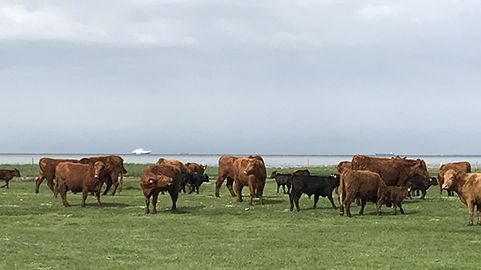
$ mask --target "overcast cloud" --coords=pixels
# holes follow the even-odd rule
[[[0,152],[28,152],[125,153],[141,146],[157,153],[274,153],[297,154],[345,154],[387,152],[419,154],[480,154],[481,76],[481,1],[307,1],[239,1],[180,0],[42,1],[16,1],[2,0],[0,5],[0,90],[2,101],[0,112]]]

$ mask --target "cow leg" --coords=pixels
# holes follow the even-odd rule
[[[329,201],[330,201],[332,206],[334,207],[332,208],[337,208],[335,204],[331,193],[330,195],[329,193],[328,197]]]
[[[420,192],[419,189],[416,189],[416,196],[420,196]]]
[[[189,194],[192,194],[195,190],[196,189],[195,185],[191,185],[191,190],[190,188]]]
[[[277,189],[276,193],[278,194],[279,193],[280,185],[281,184],[277,183]]]
[[[319,195],[318,194],[314,194],[314,203],[313,208],[316,209],[317,208],[317,204],[319,200]]]
[[[364,199],[359,200],[361,201],[360,209],[359,214],[359,215],[363,215],[364,213],[364,211],[366,204],[367,201]]]
[[[412,191],[411,189],[408,193],[408,198],[412,200],[413,199],[411,195]]]
[[[350,197],[351,196],[346,196],[346,199],[344,200],[345,204],[345,210],[346,214],[348,217],[352,217],[350,210],[350,208],[352,201]]]
[[[474,204],[470,201],[467,202],[469,213],[469,219],[468,226],[472,226],[473,224],[473,220],[474,208]]]
[[[100,199],[100,192],[99,192],[97,193],[96,194],[97,202],[97,206],[99,207],[103,207],[102,206]]]
[[[54,176],[47,176],[46,181],[47,179],[47,184],[50,189],[53,193],[55,193],[54,188],[54,183],[53,178],[54,180]]]
[[[290,207],[290,211],[293,211],[294,205],[293,195],[294,196],[292,192],[289,194]]]
[[[112,180],[110,176],[106,177],[107,179],[105,180],[106,188],[103,193],[103,195],[107,195],[109,191],[112,186],[113,182],[112,184]]]
[[[291,189],[291,185],[288,181],[287,186],[287,193],[289,194]]]
[[[338,197],[339,201],[339,212],[342,217],[344,214],[344,203],[345,202],[341,201],[341,196]]]
[[[100,195],[102,183],[99,183],[97,188],[97,192],[96,190],[95,194],[97,201],[97,206],[100,207],[102,206],[100,199]]]
[[[477,225],[481,225],[481,204],[478,204],[477,207]]]
[[[66,188],[65,184],[60,184],[59,187],[59,191],[62,199],[63,205],[64,207],[68,207],[69,205],[66,199]]]
[[[401,202],[397,204],[399,206],[400,212],[400,213],[404,215],[404,211],[402,207],[402,203]]]
[[[152,198],[152,202],[153,208],[152,213],[155,214],[157,213],[157,207],[159,192],[155,191],[154,192]]]
[[[297,211],[299,212],[300,210],[299,201],[302,195],[302,193],[297,193],[299,194],[295,194],[294,200],[296,207]]]
[[[227,182],[226,184],[232,197],[236,197],[236,195],[233,188],[234,179],[231,178],[227,178]]]
[[[172,190],[169,190],[169,194],[171,198],[172,204],[171,210],[173,211],[177,210],[176,203],[179,195],[177,194],[179,193]]]
[[[420,199],[424,200],[427,193],[425,189],[422,190],[422,195]]]
[[[239,183],[236,183],[236,189],[237,193],[236,198],[237,196],[237,202],[242,202],[242,190],[243,186]]]
[[[82,207],[86,207],[86,200],[88,193],[89,192],[85,189],[83,190],[82,191]]]
[[[200,185],[197,185],[195,186],[196,190],[196,194],[199,194]]]
[[[220,188],[222,185],[224,181],[224,178],[222,176],[218,176],[217,180],[215,184],[216,184],[215,191],[215,196],[218,197],[219,197],[219,194]]]
[[[38,177],[36,177],[35,182],[36,182],[35,193],[39,193],[39,187],[41,183],[42,183],[45,178],[46,177],[41,174],[40,173]]]
[[[8,181],[6,181],[6,184],[0,187],[1,188],[5,188],[6,186],[8,190]]]
[[[120,174],[119,187],[119,194],[122,190],[123,186],[123,173]]]
[[[250,183],[248,187],[249,187],[250,196],[249,199],[249,206],[252,206],[254,196],[255,198],[256,196],[256,191],[254,187],[254,184],[252,183]]]
[[[397,215],[397,204],[395,203],[393,203],[394,215]]]
[[[381,211],[383,200],[381,197],[377,202],[376,205],[379,217],[381,214],[382,216],[382,211]]]
[[[145,195],[144,193],[145,209],[145,214],[149,214],[150,210],[149,209],[150,201],[150,197],[149,195]]]
[[[285,187],[286,189],[286,184],[283,184],[282,186],[283,190],[283,194],[287,194],[286,191]]]

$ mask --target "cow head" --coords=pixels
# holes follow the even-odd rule
[[[18,169],[16,167],[14,170],[14,176],[19,177],[20,177],[20,173]]]
[[[424,178],[428,181],[429,181],[430,177],[428,171],[427,172],[427,167],[424,161],[419,159],[417,159],[415,163],[411,166],[408,167],[406,172],[408,177],[412,177],[413,176],[418,175]]]
[[[273,171],[270,178],[275,178],[277,174],[277,171]]]
[[[429,183],[432,187],[434,185],[438,185],[438,181],[437,181],[436,177],[432,177],[429,179]]]
[[[451,169],[447,171],[446,171],[444,175],[444,182],[442,186],[442,188],[448,190],[448,189],[452,189],[453,186],[456,181],[456,175],[457,177],[456,171],[455,171]]]
[[[330,175],[329,178],[334,181],[336,187],[339,186],[340,182],[340,176],[336,174],[332,174],[334,175]]]
[[[249,175],[254,174],[257,169],[260,165],[260,161],[257,159],[253,158],[249,158],[247,162],[247,164],[245,168],[244,173],[245,175]]]
[[[106,167],[104,163],[100,161],[96,161],[98,162],[95,162],[93,166],[94,168],[94,178],[98,179],[103,171],[104,171]]]
[[[204,174],[203,177],[203,182],[207,182],[205,183],[209,182],[209,176],[206,174]]]
[[[205,171],[207,169],[207,165],[203,164],[202,163],[201,168]]]

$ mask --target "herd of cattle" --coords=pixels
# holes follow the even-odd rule
[[[440,192],[447,190],[450,197],[456,192],[461,200],[469,208],[469,225],[473,224],[474,207],[477,207],[478,219],[477,223],[481,226],[481,173],[472,173],[469,162],[459,162],[443,164],[440,168],[437,178],[430,178],[425,162],[419,159],[415,160],[400,157],[382,158],[357,155],[350,161],[343,161],[338,164],[336,174],[328,176],[311,175],[308,170],[299,170],[290,174],[284,174],[274,171],[270,176],[277,182],[277,193],[281,186],[284,192],[289,194],[290,208],[292,212],[295,206],[299,212],[299,200],[302,194],[314,195],[314,209],[320,197],[327,197],[333,208],[337,208],[332,195],[334,190],[338,193],[340,214],[351,217],[350,206],[354,200],[361,206],[359,214],[362,215],[367,202],[375,203],[379,215],[383,205],[394,208],[395,215],[398,207],[403,215],[402,201],[414,191],[421,192],[422,200],[426,195],[426,191],[430,186],[439,184]],[[60,192],[63,205],[68,206],[66,195],[68,191],[82,193],[82,206],[85,207],[85,202],[89,193],[95,195],[99,206],[102,186],[106,185],[103,195],[107,195],[111,188],[113,195],[122,189],[123,175],[127,173],[121,156],[110,156],[84,158],[79,160],[43,158],[39,160],[39,174],[35,181],[37,194],[44,179],[56,198]],[[176,210],[176,204],[180,191],[186,193],[186,186],[190,187],[189,193],[199,193],[199,187],[205,182],[209,182],[209,177],[205,174],[206,166],[195,163],[185,163],[175,160],[160,158],[156,164],[146,167],[140,176],[140,184],[145,200],[145,212],[150,213],[150,202],[152,202],[152,212],[156,213],[159,193],[169,192],[172,202],[172,210]],[[263,204],[263,193],[267,176],[266,166],[262,157],[257,155],[243,157],[221,156],[218,163],[218,175],[215,185],[215,196],[219,197],[220,189],[225,180],[230,193],[238,202],[242,202],[242,188],[249,187],[249,206],[256,197]],[[0,179],[6,180],[5,188],[13,177],[20,177],[20,171],[16,170],[0,170]]]

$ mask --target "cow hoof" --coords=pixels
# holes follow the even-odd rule
[[[467,226],[473,226],[473,223],[468,223]]]

